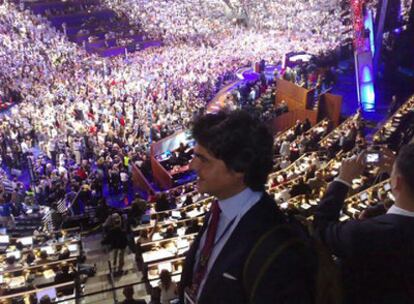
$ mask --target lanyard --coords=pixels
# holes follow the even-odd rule
[[[230,229],[234,223],[237,217],[235,217],[228,223],[226,227],[217,240],[216,239],[213,246],[213,250],[214,252],[214,247],[218,244]],[[200,262],[200,260],[202,248],[203,247],[206,240],[206,234],[208,230],[208,226],[207,226],[203,233],[205,236],[203,243],[201,245],[201,241],[199,244],[197,252],[197,260],[195,266],[193,270],[195,271],[197,268]]]
[[[214,246],[216,246],[227,233],[230,229],[234,223],[237,217],[234,217],[227,225],[223,232],[222,233],[219,237],[214,243]]]

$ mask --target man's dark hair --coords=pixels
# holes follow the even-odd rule
[[[410,192],[414,194],[414,144],[410,144],[403,146],[400,150],[398,155],[395,161],[396,163],[396,169],[397,167],[399,173],[404,177],[405,181],[409,187],[410,191]]]
[[[254,191],[258,191],[263,190],[269,173],[271,172],[273,165],[273,138],[267,127],[252,117],[247,112],[240,110],[234,111],[221,111],[215,114],[207,114],[197,119],[194,123],[192,133],[195,140],[215,157],[224,161],[227,167],[235,172],[244,173],[244,183]]]

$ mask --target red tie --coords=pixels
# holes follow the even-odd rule
[[[201,251],[198,265],[195,273],[193,279],[192,291],[195,296],[197,295],[199,287],[206,273],[207,269],[208,262],[213,248],[217,229],[221,211],[219,206],[218,201],[214,200],[211,206],[211,219],[209,224],[205,241],[203,247]]]

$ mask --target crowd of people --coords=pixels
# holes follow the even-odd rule
[[[172,5],[167,1],[136,1],[120,0],[115,2],[111,1],[105,1],[112,8],[122,10],[134,20],[140,23],[146,31],[171,43],[183,42],[214,43],[217,37],[225,37],[236,31],[239,26],[252,28],[256,33],[268,33],[270,40],[272,31],[291,31],[292,35],[305,34],[312,39],[314,35],[320,36],[315,40],[328,40],[335,41],[346,37],[338,37],[338,33],[345,29],[339,17],[341,12],[339,1],[334,0],[325,2],[319,1],[247,1],[214,1],[204,2],[183,0],[177,1]],[[240,23],[234,22],[244,17],[245,22]]]
[[[34,179],[29,192],[37,201],[57,209],[55,202],[64,199],[73,214],[82,214],[84,205],[102,206],[101,214],[97,214],[105,229],[107,241],[113,251],[115,272],[122,276],[126,246],[139,247],[143,242],[176,236],[175,227],[168,227],[161,233],[155,224],[153,229],[141,233],[138,243],[133,238],[132,228],[142,223],[142,217],[150,207],[137,196],[126,216],[111,213],[104,205],[103,185],[107,181],[110,193],[128,192],[130,177],[129,163],[133,162],[146,171],[149,161],[146,153],[151,142],[161,139],[180,129],[188,128],[195,117],[204,111],[207,104],[236,69],[263,60],[272,63],[280,63],[287,52],[298,51],[319,55],[337,49],[345,38],[342,34],[348,27],[341,22],[341,6],[337,0],[285,1],[207,1],[118,1],[105,1],[107,6],[129,17],[153,39],[161,39],[165,44],[161,47],[148,49],[122,57],[107,59],[92,55],[69,41],[65,35],[51,26],[47,19],[8,2],[0,3],[0,79],[2,84],[0,96],[18,102],[2,120],[0,128],[0,151],[3,162],[17,177],[29,163],[33,165]],[[314,150],[321,137],[328,132],[328,125],[321,126],[322,130],[307,134],[311,123],[301,122],[276,145],[281,156],[277,169],[284,169],[301,154]],[[272,118],[271,108],[275,87],[269,87],[261,82],[233,92],[234,102],[248,105],[254,112],[265,113],[264,119]],[[318,170],[319,154],[313,153],[304,169],[295,175],[306,174],[306,182],[312,190],[326,187],[325,176]],[[156,196],[150,195],[155,211],[162,212],[183,205],[191,205],[193,198],[188,192],[183,203],[178,205],[176,199],[186,190],[178,190],[167,195]],[[339,150],[351,150],[358,143],[357,124],[351,123],[349,130],[342,130],[332,149],[333,156]],[[2,198],[2,209],[10,209],[25,196],[24,187],[14,179],[9,192],[13,193]],[[161,276],[161,303],[178,294],[169,273],[163,272]],[[302,194],[305,182],[303,178],[289,190],[289,198]],[[271,187],[278,186],[294,178],[282,174],[271,181]],[[199,173],[205,170],[198,154],[192,165]],[[196,232],[200,229],[199,221],[194,221],[187,231]],[[132,301],[134,295],[127,288],[124,296]],[[287,109],[283,104],[278,110],[282,113]],[[214,296],[223,297],[224,291]],[[7,220],[5,226],[14,225]],[[322,233],[323,223],[319,222]]]
[[[187,128],[193,117],[202,111],[230,73],[239,67],[263,59],[269,62],[279,62],[284,54],[293,50],[310,51],[315,54],[338,47],[340,40],[339,35],[328,35],[327,39],[316,33],[310,34],[298,28],[287,33],[278,25],[285,24],[278,18],[274,18],[275,25],[270,29],[255,22],[248,28],[233,24],[218,16],[223,4],[219,2],[195,4],[190,1],[180,1],[171,6],[169,2],[158,1],[142,4],[119,1],[111,4],[113,9],[129,16],[131,20],[138,20],[149,35],[159,35],[165,41],[165,46],[128,55],[127,60],[123,58],[104,59],[88,53],[69,41],[66,36],[51,26],[47,19],[9,3],[2,3],[0,8],[1,62],[1,75],[4,91],[15,92],[22,101],[18,106],[12,108],[9,115],[4,116],[1,135],[1,154],[4,161],[10,168],[20,169],[27,162],[26,156],[34,154],[33,162],[38,165],[40,198],[46,198],[51,193],[59,192],[53,199],[61,198],[62,183],[53,183],[58,179],[63,182],[63,189],[72,189],[76,194],[82,183],[90,184],[90,167],[97,163],[98,173],[93,175],[99,188],[103,177],[108,177],[112,189],[125,187],[129,172],[124,162],[124,157],[140,165],[148,165],[148,160],[145,153],[149,144],[183,128]],[[303,6],[294,4],[295,9],[289,10],[287,15],[302,16],[310,13]],[[33,153],[37,146],[51,161],[51,165],[40,155]],[[192,18],[178,18],[176,11],[186,15],[191,12]],[[267,13],[262,15],[268,19],[275,11],[269,7]],[[311,21],[317,26],[323,23],[319,16]],[[334,9],[334,2],[317,9],[325,11],[329,5]],[[180,37],[178,42],[168,37]],[[78,185],[71,185],[71,180],[76,180]],[[91,189],[100,195],[101,189]],[[336,25],[330,29],[341,30]],[[210,18],[217,13],[218,18]]]

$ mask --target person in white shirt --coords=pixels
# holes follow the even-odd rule
[[[160,281],[158,285],[161,291],[160,300],[161,304],[170,304],[170,301],[177,298],[178,297],[177,284],[173,281],[171,277],[171,273],[167,270],[163,269],[160,274]]]
[[[288,167],[291,163],[288,157],[287,156],[283,157],[283,158],[280,164],[280,169],[284,169]]]
[[[82,145],[80,139],[76,138],[73,143],[73,149],[75,157],[76,163],[76,164],[80,165],[82,160],[82,153],[81,148],[82,150]]]
[[[28,154],[26,153],[30,152],[29,146],[28,145],[24,139],[21,143],[21,150],[23,155]]]
[[[127,172],[125,171],[127,170],[122,170],[120,173],[120,178],[123,190],[124,193],[128,192],[129,176]]]
[[[280,155],[287,157],[291,156],[290,155],[290,142],[286,139],[284,139],[282,143],[279,151]]]

